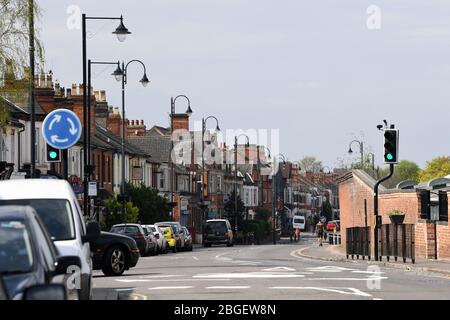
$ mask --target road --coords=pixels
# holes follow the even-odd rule
[[[94,299],[144,299],[148,300],[173,299],[201,300],[212,299],[235,300],[247,299],[251,300],[278,299],[355,299],[373,300],[396,299],[450,299],[450,280],[437,275],[420,273],[370,265],[365,263],[343,262],[331,262],[308,259],[298,256],[297,251],[308,245],[314,245],[309,240],[302,243],[274,245],[197,248],[192,252],[184,252],[141,258],[137,266],[120,277],[105,277],[100,271],[94,274]]]

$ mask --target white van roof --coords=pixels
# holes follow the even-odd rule
[[[32,199],[71,199],[75,196],[72,188],[68,182],[64,180],[48,179],[22,179],[20,180],[10,180],[0,181],[0,200]]]

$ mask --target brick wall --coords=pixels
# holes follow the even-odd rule
[[[409,224],[415,224],[415,255],[417,259],[426,259],[435,255],[435,239],[434,223],[420,219],[420,198],[418,192],[411,190],[404,190],[395,192],[389,191],[380,192],[379,197],[379,214],[381,215],[383,224],[390,224],[389,213],[394,210],[399,210],[405,213],[405,218],[404,223]],[[364,209],[364,200],[367,200],[367,225],[372,227],[374,222],[373,209],[373,189],[365,182],[359,178],[357,174],[353,174],[345,179],[341,179],[339,185],[339,195],[341,214],[342,245],[346,244],[346,228],[361,226],[365,226]],[[436,228],[437,232],[437,259],[450,259],[450,228],[447,222],[438,222]],[[373,252],[373,240],[372,243],[372,254]],[[373,233],[370,238],[373,239]]]
[[[346,243],[346,228],[355,227],[364,227],[366,224],[364,205],[365,200],[367,204],[367,226],[373,226],[373,190],[355,175],[351,179],[339,184],[340,215],[342,244],[344,247]],[[371,234],[371,239],[373,238],[373,234]]]

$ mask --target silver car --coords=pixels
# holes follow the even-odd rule
[[[164,232],[156,225],[143,225],[145,226],[142,226],[147,228],[147,230],[151,231],[155,237],[157,241],[158,252],[166,254],[168,251],[168,245],[167,240],[164,236]]]

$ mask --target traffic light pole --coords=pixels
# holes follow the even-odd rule
[[[374,252],[375,260],[378,261],[379,259],[379,250],[378,246],[379,238],[379,229],[381,224],[381,220],[378,213],[378,193],[379,185],[383,182],[391,178],[394,172],[394,164],[390,164],[390,172],[388,175],[377,181],[374,187],[374,214],[375,218],[374,237]]]

